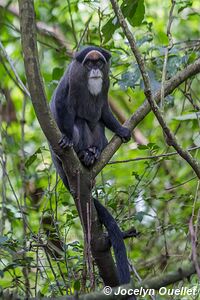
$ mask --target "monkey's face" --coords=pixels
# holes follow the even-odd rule
[[[88,86],[89,92],[93,95],[97,96],[101,91],[102,89],[103,79],[105,71],[105,67],[107,64],[107,62],[104,56],[99,52],[95,50],[92,50],[86,55],[82,63],[84,67],[85,68],[86,68],[88,76]]]

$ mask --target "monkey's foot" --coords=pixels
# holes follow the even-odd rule
[[[59,144],[61,148],[65,148],[64,149],[68,147],[72,147],[73,145],[73,141],[69,138],[67,136],[63,135],[61,139],[59,140]]]
[[[98,160],[100,156],[101,152],[100,151],[97,147],[93,146],[94,147],[89,147],[88,150],[92,153],[94,154],[96,160]]]
[[[97,151],[95,148],[97,147],[91,147],[85,150],[83,150],[78,154],[79,158],[86,167],[92,166],[98,158],[100,154],[100,151]]]

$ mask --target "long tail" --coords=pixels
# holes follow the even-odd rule
[[[99,218],[101,222],[106,228],[108,232],[111,243],[114,251],[117,268],[118,272],[119,280],[120,284],[125,284],[130,282],[130,275],[126,250],[123,238],[123,235],[117,223],[110,213],[108,211],[98,200],[94,198],[94,202]],[[67,178],[62,167],[62,163],[61,162],[54,153],[51,148],[50,148],[53,161],[56,168],[64,184],[69,191],[69,186]]]
[[[122,233],[117,223],[110,213],[108,211],[98,200],[94,198],[94,202],[99,218],[101,222],[106,228],[108,232],[109,238],[111,242],[114,252],[117,267],[119,279],[120,284],[125,284],[130,282],[130,277],[129,266],[124,242]]]

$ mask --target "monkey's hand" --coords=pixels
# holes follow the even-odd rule
[[[59,144],[61,148],[65,148],[64,149],[68,147],[72,147],[73,146],[73,142],[72,139],[69,138],[65,135],[64,134],[60,140],[59,139]]]
[[[130,140],[131,136],[131,132],[128,128],[121,126],[120,130],[117,132],[117,135],[121,138],[124,143],[128,142]]]

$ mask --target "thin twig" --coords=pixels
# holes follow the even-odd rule
[[[90,16],[87,22],[86,22],[84,30],[77,45],[76,50],[78,51],[80,47],[80,45],[81,45],[85,35],[88,29],[90,21],[91,21],[92,17],[93,16]]]
[[[19,76],[12,60],[7,53],[2,43],[1,42],[0,40],[0,47],[3,53],[3,54],[7,60],[12,70],[13,71],[18,82],[21,86],[23,90],[28,97],[30,97],[30,94],[28,90],[24,84],[23,83]]]
[[[72,32],[76,46],[77,46],[78,42],[76,35],[76,32],[74,23],[72,15],[71,7],[70,2],[70,0],[67,0],[68,5],[68,9],[70,17],[71,26],[72,28]]]
[[[51,263],[51,261],[48,253],[46,247],[44,247],[44,249],[48,263],[49,263],[49,266],[54,277],[56,284],[61,295],[63,295],[63,291],[62,290],[59,282],[57,278],[57,276]]]
[[[110,165],[114,164],[127,163],[137,161],[146,160],[162,158],[173,156],[178,154],[178,152],[174,152],[176,151],[164,154],[156,155],[153,156],[139,157],[132,159],[124,160],[120,160],[108,162],[108,166],[110,163]],[[188,152],[195,150],[200,149],[200,146],[195,146],[197,147],[192,147],[187,149],[187,151],[190,151]]]
[[[173,12],[175,5],[175,1],[173,0],[171,0],[172,3],[169,15],[169,17],[167,29],[167,34],[169,41],[169,43],[165,50],[164,62],[163,67],[162,75],[161,88],[161,103],[160,108],[161,106],[161,111],[164,112],[164,85],[166,78],[166,74],[167,66],[168,56],[170,51],[173,46],[173,41],[171,33],[171,28],[173,20]]]
[[[21,206],[24,207],[25,212],[27,212],[26,185],[26,175],[25,162],[26,158],[25,151],[25,122],[26,104],[27,100],[24,96],[22,109],[21,124],[21,159],[20,168],[22,183],[22,185]],[[27,266],[23,266],[22,270],[25,282],[26,296],[27,299],[31,294],[31,291],[29,277],[29,269],[31,269]],[[22,219],[23,225],[23,246],[25,250],[27,247],[27,228],[26,223],[24,218]],[[26,251],[25,253],[24,251],[23,256],[24,262],[25,260],[26,262],[27,258]]]
[[[101,10],[101,6],[99,6],[98,9],[98,21],[99,19],[98,26],[98,33],[100,41],[100,45],[102,45],[103,39],[101,28],[102,18],[103,20],[103,14]]]
[[[16,193],[15,194],[15,190],[13,186],[9,177],[8,173],[5,170],[5,176],[6,176],[10,187],[12,191],[14,197],[16,201],[20,212],[24,222],[32,234],[33,236],[34,234],[27,220],[25,213],[24,213],[19,201],[19,200]],[[3,169],[3,163],[1,159],[0,162],[0,163]]]
[[[1,147],[0,151],[0,155],[2,163],[2,168],[1,185],[1,195],[2,199],[1,204],[1,210],[0,227],[0,233],[2,237],[3,235],[5,226],[5,222],[6,204],[6,177],[5,172],[7,165],[7,158],[2,147]],[[2,142],[2,136],[0,133],[1,140]],[[0,128],[0,132],[1,134],[1,130]]]
[[[197,178],[197,176],[195,176],[177,185],[169,187],[170,188],[165,188],[166,191],[170,191],[175,189],[186,184],[191,181]]]
[[[11,71],[7,68],[5,61],[4,63],[3,54],[2,56],[0,52],[0,62],[4,68],[6,72],[6,73],[15,84],[15,86],[17,86],[22,92],[23,93],[26,95],[26,93],[21,86],[17,80],[14,75],[10,74],[13,72],[9,72]]]

